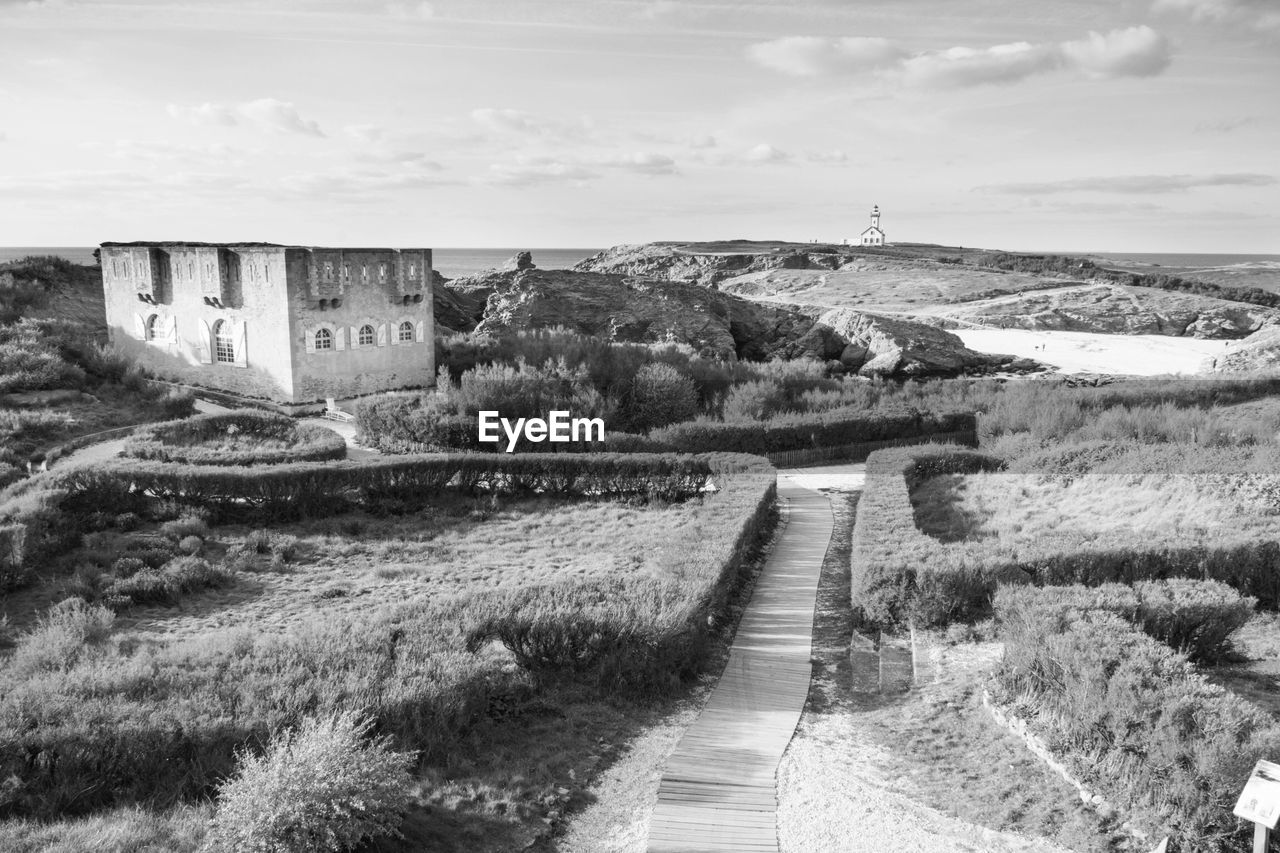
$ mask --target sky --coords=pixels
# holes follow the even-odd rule
[[[0,0],[0,245],[90,245],[109,240],[257,240],[302,244],[452,247],[596,247],[656,240],[771,239],[838,241],[858,236],[876,204],[889,240],[1023,250],[1280,253],[1280,0],[778,0],[774,2],[701,2],[697,0],[133,0]]]

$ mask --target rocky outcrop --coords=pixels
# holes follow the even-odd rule
[[[599,253],[578,263],[573,269],[577,271],[625,275],[657,280],[690,282],[706,286],[713,286],[726,279],[754,272],[776,269],[837,269],[846,258],[835,250],[815,251],[788,244],[764,247],[757,251],[716,251],[714,243],[703,249],[696,244],[670,244],[656,243],[620,245]]]
[[[525,269],[490,273],[465,282],[470,293],[490,289],[482,319],[474,331],[479,333],[502,334],[528,329],[562,327],[612,340],[649,343],[672,341],[685,343],[709,357],[759,359],[813,355],[824,358],[835,347],[821,331],[805,338],[815,325],[813,319],[797,311],[755,303],[693,285],[676,282],[638,280],[623,276],[556,270]]]
[[[846,368],[867,376],[952,376],[1010,369],[1018,372],[1038,369],[1040,365],[1008,355],[995,355],[977,352],[966,347],[959,337],[940,328],[899,318],[865,313],[847,309],[832,309],[818,317],[818,323],[830,329],[848,343],[839,358]]]
[[[993,327],[1135,335],[1159,335],[1216,339],[1242,339],[1269,324],[1280,323],[1280,310],[1193,294],[1174,293],[1144,287],[1110,284],[1087,284],[1033,292],[972,303],[942,312],[942,316]]]
[[[528,251],[522,251],[517,253],[514,257],[508,259],[500,269],[504,271],[516,271],[536,268],[536,264],[533,261],[532,253]]]
[[[1280,326],[1273,325],[1265,328],[1238,342],[1232,344],[1219,356],[1206,360],[1206,369],[1215,372],[1274,372],[1280,369]]]

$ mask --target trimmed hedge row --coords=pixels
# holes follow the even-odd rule
[[[709,482],[713,473],[707,459],[666,454],[459,454],[421,455],[371,459],[359,462],[297,463],[253,469],[142,462],[111,462],[50,472],[50,485],[66,491],[74,507],[127,506],[143,495],[197,504],[231,515],[251,509],[257,518],[282,519],[328,515],[354,506],[371,506],[387,501],[415,502],[448,489],[472,493],[543,493],[565,496],[600,497],[645,496],[674,501],[697,495]]]
[[[1005,644],[1004,659],[994,678],[998,702],[1012,704],[1056,753],[1066,756],[1079,778],[1104,791],[1108,798],[1127,807],[1154,807],[1184,853],[1220,853],[1247,847],[1251,826],[1231,816],[1233,804],[1256,759],[1280,753],[1280,725],[1260,709],[1196,673],[1186,657],[1134,627],[1111,608],[1078,607],[1079,595],[1062,600],[1062,589],[1018,590],[1003,588],[996,597],[996,611]],[[1232,609],[1221,601],[1208,609]]]
[[[997,611],[1003,624],[1028,623],[1010,628],[1015,634],[1030,631],[1029,624],[1057,620],[1062,626],[1083,611],[1103,611],[1116,614],[1157,640],[1180,651],[1197,663],[1214,663],[1224,658],[1232,650],[1228,637],[1249,620],[1255,611],[1256,599],[1242,595],[1228,585],[1215,581],[1180,579],[1141,581],[1133,585],[1109,584],[1093,587],[1076,585],[1050,587],[1004,586],[996,594]]]
[[[664,547],[661,571],[583,584],[575,580],[527,589],[497,589],[300,626],[286,635],[242,633],[206,643],[142,648],[132,655],[88,654],[28,677],[0,667],[0,777],[21,783],[0,787],[0,815],[49,817],[131,802],[165,803],[206,795],[233,769],[235,750],[266,742],[271,732],[296,725],[303,717],[357,708],[373,716],[379,733],[392,735],[402,747],[421,750],[425,761],[445,760],[468,730],[491,713],[532,698],[528,681],[486,637],[507,644],[533,679],[572,678],[603,688],[664,689],[701,667],[710,634],[726,616],[725,601],[772,527],[776,490],[775,471],[758,458],[723,454],[691,460],[713,476],[718,491],[702,493],[698,522]],[[643,459],[620,460],[643,468]]]
[[[791,451],[927,436],[937,433],[976,433],[976,416],[971,411],[934,414],[905,409],[872,413],[838,410],[780,418],[764,422],[734,423],[695,421],[676,424],[651,432],[649,437],[682,452],[695,453],[725,451],[766,455]]]
[[[909,494],[908,477],[922,479],[936,475],[1000,469],[1001,461],[979,452],[948,445],[923,446],[874,452],[867,460],[865,486],[857,508],[852,539],[852,594],[854,607],[867,622],[890,626],[914,618],[931,625],[970,617],[987,609],[997,579],[1018,580],[982,566],[971,568],[946,565],[946,545],[918,530]]]
[[[122,455],[138,459],[200,465],[242,466],[343,459],[346,454],[346,441],[334,431],[318,425],[300,423],[286,415],[258,410],[238,410],[209,414],[151,425],[138,430],[125,445]],[[217,443],[239,433],[289,444],[282,448],[266,447],[243,450],[220,450]]]
[[[866,486],[858,507],[853,537],[853,601],[867,622],[889,625],[912,620],[925,627],[986,617],[998,583],[1032,583],[1039,586],[1096,585],[1180,577],[1219,580],[1254,598],[1266,609],[1280,609],[1280,542],[1240,539],[1219,544],[1173,544],[1125,539],[1080,541],[1072,537],[1046,537],[1033,544],[1014,548],[994,540],[946,543],[922,532],[916,525],[909,489],[922,479],[941,474],[998,470],[999,460],[971,451],[944,447],[881,451],[868,458]]]

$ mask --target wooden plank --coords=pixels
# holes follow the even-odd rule
[[[786,507],[786,522],[757,580],[752,597],[740,621],[724,671],[697,721],[687,730],[665,766],[649,828],[647,853],[713,853],[718,850],[745,853],[777,853],[775,772],[802,713],[811,678],[812,628],[818,580],[834,523],[827,498],[780,478],[778,492]]]

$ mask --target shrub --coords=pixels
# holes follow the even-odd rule
[[[1059,606],[1057,589],[1036,594],[1002,590],[996,602],[1006,653],[995,677],[1000,698],[1032,713],[1032,728],[1068,760],[1077,776],[1123,806],[1153,806],[1180,843],[1178,849],[1195,853],[1217,853],[1246,846],[1249,828],[1231,815],[1231,806],[1256,759],[1280,751],[1280,728],[1266,713],[1197,674],[1182,655],[1137,630],[1114,611]]]
[[[393,751],[387,738],[370,739],[373,722],[350,711],[307,720],[297,729],[278,732],[261,756],[241,752],[237,774],[219,787],[217,808],[208,837],[217,850],[269,853],[307,853],[347,851],[370,837],[399,834],[398,827],[411,801],[409,790],[413,754]]]
[[[176,558],[160,569],[145,567],[111,583],[102,592],[104,598],[110,597],[117,602],[125,602],[127,606],[135,604],[174,604],[185,594],[204,589],[222,586],[233,581],[233,572],[194,556],[183,556]]]
[[[114,620],[114,614],[106,608],[89,604],[78,598],[70,598],[53,606],[37,620],[35,627],[21,637],[9,661],[9,670],[18,675],[29,675],[37,672],[68,669],[78,661],[87,647],[101,644],[109,634]]]
[[[195,555],[199,553],[203,547],[204,543],[203,539],[199,536],[191,535],[183,538],[179,541],[178,546],[179,551],[186,555]]]
[[[624,428],[633,431],[644,432],[693,418],[698,412],[698,396],[693,381],[674,367],[666,364],[646,364],[637,371],[633,379],[621,413]]]
[[[202,465],[241,466],[341,459],[346,455],[346,441],[331,429],[312,424],[302,424],[285,415],[257,410],[239,410],[198,416],[148,426],[136,431],[123,448],[123,455],[141,459]]]
[[[207,522],[204,518],[193,515],[183,515],[177,519],[163,523],[160,528],[161,534],[171,540],[178,541],[190,536],[195,536],[203,538],[207,536],[209,531]]]
[[[732,387],[725,398],[723,408],[723,416],[726,421],[762,421],[784,411],[788,403],[787,397],[782,386],[777,382],[770,380],[756,380],[738,384]]]

